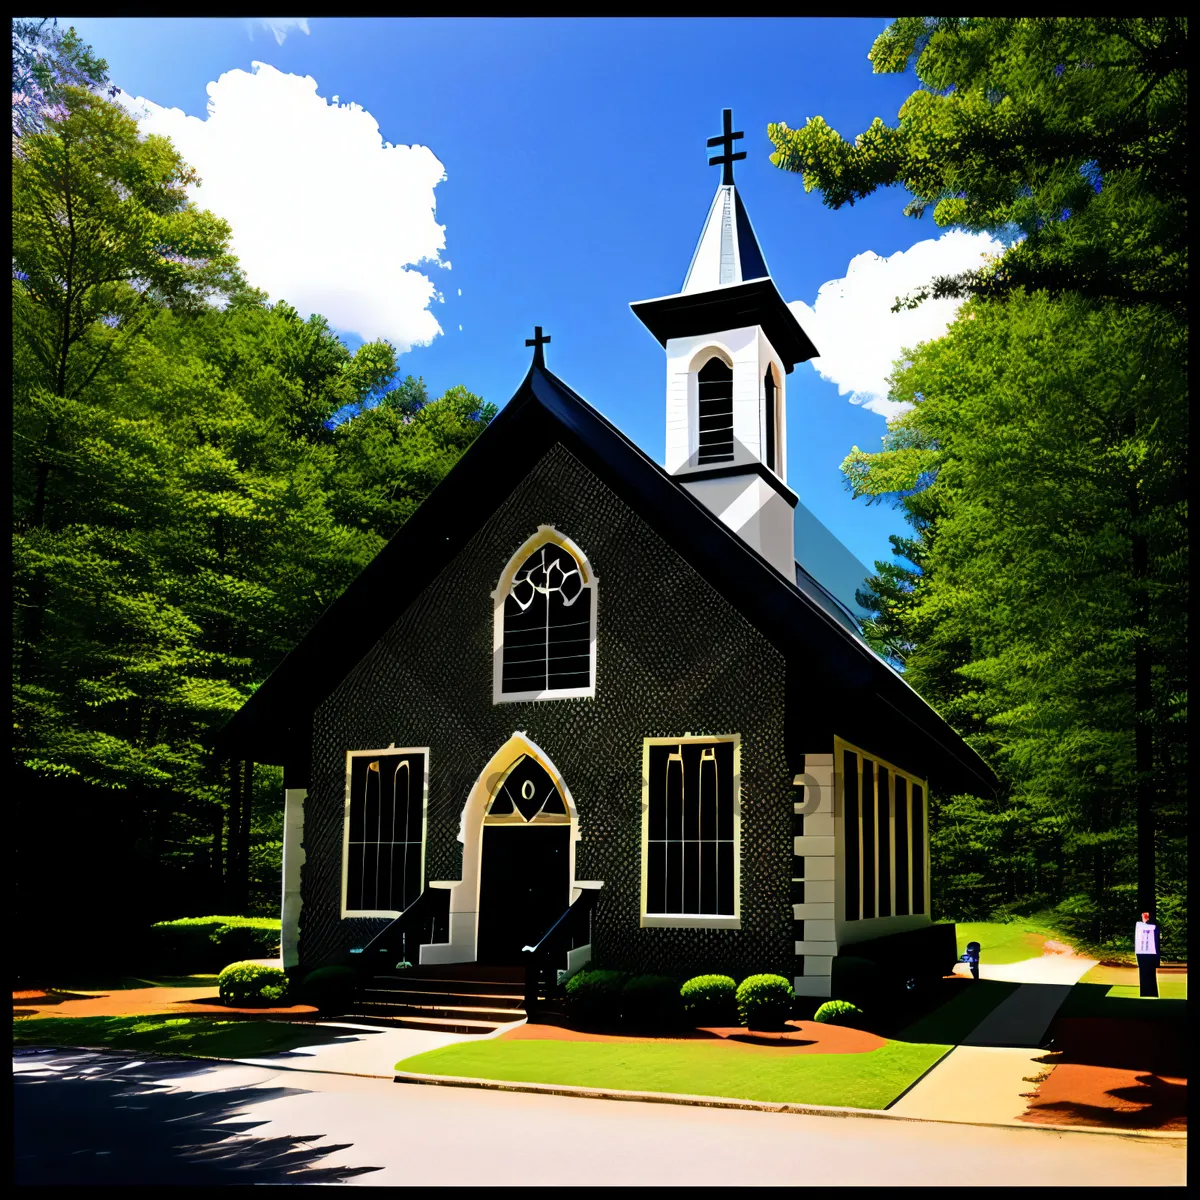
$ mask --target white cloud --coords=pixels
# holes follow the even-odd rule
[[[428,307],[438,294],[430,278],[411,267],[421,263],[449,267],[438,255],[445,245],[444,227],[436,222],[434,188],[445,176],[443,165],[427,146],[384,143],[376,120],[358,104],[330,102],[319,96],[314,78],[287,74],[256,61],[251,72],[233,69],[208,86],[208,112],[205,120],[134,97],[126,102],[146,132],[167,135],[200,176],[203,185],[192,197],[230,223],[234,248],[251,283],[304,313],[323,313],[335,328],[355,332],[365,339],[388,338],[400,352],[428,343],[442,331]]]
[[[961,301],[953,299],[927,300],[915,309],[891,313],[894,302],[941,275],[954,274],[983,265],[983,256],[1002,253],[1003,245],[988,234],[951,230],[936,239],[926,240],[884,259],[871,251],[852,258],[845,277],[822,284],[813,307],[797,300],[789,305],[822,354],[811,362],[821,377],[838,385],[840,395],[850,395],[850,401],[890,419],[910,406],[888,399],[887,379],[895,361],[902,358],[904,350],[941,336],[954,318]]]
[[[298,30],[309,36],[308,18],[265,17],[253,19],[246,24],[252,41],[255,26],[268,30],[274,37],[277,45],[282,45],[290,32]]]

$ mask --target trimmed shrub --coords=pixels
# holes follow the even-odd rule
[[[834,998],[854,1002],[860,1002],[874,995],[887,985],[877,963],[868,959],[851,955],[837,955],[831,965],[831,991]]]
[[[567,981],[565,990],[568,1013],[574,1023],[585,1025],[615,1025],[620,1020],[622,991],[630,975],[626,972],[607,970],[586,970],[578,972]]]
[[[771,974],[761,974],[748,977],[737,988],[736,999],[740,1023],[752,1028],[776,1028],[783,1025],[791,1015],[793,999],[793,987],[785,977]]]
[[[823,1003],[815,1012],[813,1020],[817,1022],[838,1025],[851,1025],[864,1015],[861,1009],[848,1001],[835,999]]]
[[[670,977],[651,975],[636,975],[626,981],[621,993],[621,1016],[624,1024],[634,1029],[657,1030],[677,1028],[682,1024],[683,1008],[677,981]]]
[[[738,1022],[738,1012],[736,998],[737,986],[734,979],[725,975],[700,975],[689,980],[680,987],[680,997],[688,1018],[696,1026],[729,1026]]]
[[[301,991],[306,1002],[318,1008],[322,1014],[337,1014],[346,1011],[353,1003],[357,980],[357,974],[353,968],[343,965],[330,965],[314,969],[305,976]]]
[[[279,952],[282,922],[277,918],[235,917],[212,916],[181,919],[156,923],[150,928],[149,951],[155,969],[183,973],[215,972],[234,960],[272,957]]]
[[[263,965],[255,962],[237,962],[225,967],[218,976],[218,991],[223,1003],[235,1007],[270,1006],[286,996],[288,985],[287,977],[282,969]]]

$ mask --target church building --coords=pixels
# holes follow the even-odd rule
[[[283,947],[285,966],[306,969],[378,950],[392,963],[528,967],[540,949],[558,976],[587,964],[667,975],[778,973],[793,979],[798,996],[828,997],[833,960],[861,943],[931,925],[930,796],[994,788],[991,770],[895,670],[869,649],[851,613],[796,557],[794,474],[803,482],[805,447],[789,444],[784,401],[794,368],[819,353],[774,284],[733,176],[735,134],[727,110],[716,163],[724,169],[680,292],[630,306],[665,354],[666,462],[658,464],[547,367],[540,327],[533,338],[532,366],[513,396],[411,518],[224,728],[222,754],[284,766]]]

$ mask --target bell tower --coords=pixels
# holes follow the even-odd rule
[[[790,581],[795,579],[793,511],[798,498],[787,485],[785,400],[786,378],[797,364],[819,353],[775,287],[733,178],[733,163],[747,156],[731,148],[745,134],[732,129],[731,110],[725,109],[722,134],[708,139],[708,146],[723,148],[709,163],[722,166],[722,180],[713,199],[680,293],[634,303],[630,306],[666,351],[666,469]]]

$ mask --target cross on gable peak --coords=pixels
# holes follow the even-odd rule
[[[709,165],[722,165],[723,169],[722,186],[734,184],[733,169],[733,162],[747,158],[747,151],[732,152],[733,141],[744,138],[744,132],[732,130],[732,110],[727,108],[723,110],[723,134],[708,138],[707,147],[722,146],[723,153],[708,159]]]
[[[543,336],[542,326],[534,326],[534,338],[525,340],[525,345],[534,347],[534,365],[545,368],[543,346],[552,340],[550,336]]]

